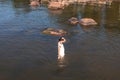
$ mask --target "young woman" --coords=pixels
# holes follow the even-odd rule
[[[66,39],[62,37],[61,37],[58,42],[58,59],[60,59],[64,58],[65,52],[64,45],[62,44],[66,42]]]

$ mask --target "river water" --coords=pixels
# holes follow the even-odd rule
[[[119,65],[120,59],[120,2],[113,2],[111,6],[85,5],[87,6],[74,4],[67,7],[63,10],[56,10],[58,11],[49,10],[45,4],[44,4],[39,7],[30,7],[28,4],[30,3],[26,0],[0,0],[0,80],[120,80],[120,63]],[[64,45],[65,47],[65,55],[63,60],[59,61],[57,59],[57,48],[58,36],[54,36],[42,34],[41,31],[45,28],[49,27],[56,28],[65,30],[69,33],[65,37],[67,41]],[[86,17],[92,18],[97,21],[98,25],[89,27],[85,27],[78,24],[76,25],[72,25],[68,23],[68,19],[72,17],[76,17],[79,19]]]

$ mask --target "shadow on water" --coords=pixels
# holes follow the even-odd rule
[[[61,59],[58,59],[57,64],[58,65],[57,69],[54,73],[54,75],[59,76],[60,76],[61,73],[64,72],[64,71],[67,66],[65,59],[65,57]]]

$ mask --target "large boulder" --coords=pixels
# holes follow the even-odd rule
[[[97,22],[94,20],[90,18],[83,18],[78,22],[82,25],[85,26],[97,25]]]
[[[46,34],[58,36],[62,36],[66,35],[67,32],[61,29],[48,28],[45,29],[41,32],[44,34]]]
[[[79,23],[78,19],[74,17],[73,17],[68,20],[71,24],[75,24]]]
[[[48,6],[49,9],[63,9],[64,7],[62,3],[60,2],[50,2]]]

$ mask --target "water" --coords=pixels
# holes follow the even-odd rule
[[[29,2],[28,1],[20,0],[0,0],[0,80],[120,80],[119,74],[120,74],[120,46],[120,2],[113,2],[111,6],[96,6],[88,5],[84,6],[80,5],[72,5],[67,7],[63,10],[53,11],[49,10],[45,4],[36,8],[28,6]],[[46,35],[41,33],[42,30],[48,27],[59,28],[67,31],[69,33],[65,37],[68,41],[64,44],[66,54],[63,60],[59,61],[57,59],[57,42],[59,37],[55,36]],[[84,17],[89,17],[95,19],[98,23],[98,25],[93,27],[84,27],[80,25],[71,25],[66,21],[73,16],[80,19]]]

